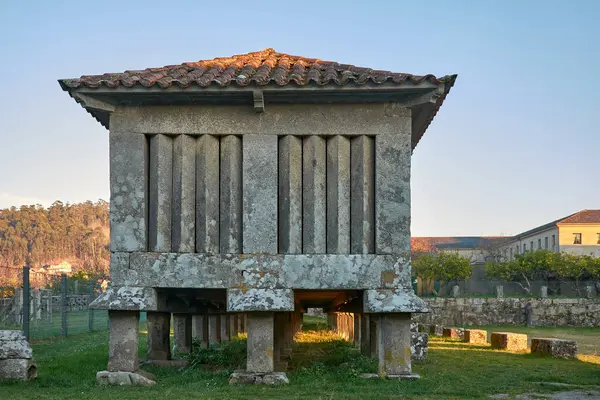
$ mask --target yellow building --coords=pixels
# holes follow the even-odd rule
[[[517,254],[521,254],[528,251],[542,249],[565,252],[578,255],[591,255],[595,257],[600,257],[600,210],[583,210],[576,213],[524,232],[508,239],[500,249],[506,258],[511,259]]]

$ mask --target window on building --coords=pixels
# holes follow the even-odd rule
[[[526,253],[527,251],[527,246],[525,242],[523,245],[523,253]]]
[[[539,247],[537,247],[539,251],[542,247],[541,243],[541,239],[542,238],[538,239],[538,243],[537,246]]]
[[[510,260],[514,259],[513,258],[513,248],[510,248]]]
[[[534,249],[534,243],[532,240],[530,243],[530,251],[533,251]]]
[[[552,235],[552,250],[555,251],[556,251],[556,236],[554,235]]]
[[[548,249],[548,237],[545,237],[544,241],[544,245],[546,250]]]
[[[597,244],[600,244],[600,233],[597,233]]]
[[[519,254],[520,252],[520,247],[518,244],[516,247],[516,254]]]
[[[575,233],[574,232],[573,237],[574,235],[573,244],[581,244],[582,237],[581,235],[583,234],[579,233]]]

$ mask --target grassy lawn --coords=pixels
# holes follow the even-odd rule
[[[358,378],[358,373],[372,371],[376,366],[375,361],[361,356],[356,349],[329,331],[311,331],[317,327],[323,327],[321,320],[310,319],[305,322],[305,331],[298,336],[288,374],[291,384],[283,387],[228,386],[229,370],[210,372],[203,369],[168,369],[146,368],[157,376],[157,384],[152,387],[98,387],[95,382],[95,373],[106,368],[108,349],[108,332],[96,332],[34,343],[34,352],[39,368],[39,378],[31,383],[0,383],[0,399],[147,399],[152,398],[197,399],[273,399],[277,398],[296,399],[381,399],[404,398],[435,399],[486,398],[489,394],[504,393],[543,392],[553,389],[538,382],[560,382],[581,385],[600,385],[600,358],[591,356],[584,361],[542,358],[529,354],[515,354],[492,350],[486,346],[469,345],[439,338],[431,338],[429,357],[425,362],[414,364],[413,369],[423,377],[418,381],[366,381]],[[140,357],[145,359],[146,335],[142,332],[140,336]]]

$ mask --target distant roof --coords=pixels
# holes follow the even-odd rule
[[[492,236],[488,237],[411,237],[411,247],[412,251],[430,251],[436,249],[479,249],[501,244],[503,241],[510,240],[510,237],[498,236]]]
[[[583,210],[558,221],[558,223],[563,224],[571,224],[594,223],[600,223],[600,210]]]
[[[327,88],[337,91],[345,89],[342,94],[334,99],[360,95],[364,101],[393,101],[398,95],[398,88],[426,90],[442,89],[435,103],[413,112],[413,149],[440,108],[456,79],[456,75],[448,75],[439,78],[433,75],[416,75],[377,70],[329,61],[280,53],[271,48],[260,51],[225,57],[141,70],[131,70],[120,73],[107,73],[100,75],[84,75],[79,78],[59,80],[61,87],[73,96],[74,92],[103,96],[102,100],[120,93],[136,90],[137,98],[142,98],[140,90],[156,92],[163,92],[169,90],[170,93],[186,91],[188,100],[192,91],[198,95],[209,90],[230,89],[238,92],[254,88],[270,91],[274,95],[284,89],[295,90],[315,88],[323,89],[307,93],[312,101],[328,93]],[[109,123],[106,113],[87,105],[79,98],[74,96],[93,116],[107,128]],[[367,90],[379,97],[367,99]],[[127,101],[131,104],[131,96]],[[412,95],[420,94],[413,91]],[[223,101],[224,95],[218,100]]]

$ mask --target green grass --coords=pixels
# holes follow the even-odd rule
[[[288,374],[291,384],[283,387],[228,386],[228,376],[233,366],[229,366],[222,370],[212,371],[201,368],[190,368],[182,370],[166,368],[146,368],[157,376],[157,384],[152,387],[98,387],[95,382],[95,373],[106,367],[108,352],[108,332],[96,332],[34,343],[34,353],[39,369],[39,376],[36,381],[25,383],[0,383],[0,399],[147,399],[152,398],[193,399],[308,399],[386,399],[405,398],[432,399],[487,398],[488,394],[503,393],[542,392],[552,389],[538,382],[560,382],[581,385],[600,385],[600,358],[591,357],[585,362],[578,360],[560,360],[539,357],[529,354],[515,354],[438,338],[431,338],[429,358],[423,363],[414,363],[413,369],[423,377],[418,381],[366,381],[356,377],[361,371],[375,371],[376,361],[361,356],[357,350],[329,331],[314,331],[310,329],[323,326],[322,320],[307,318],[304,327],[305,331],[298,336]],[[145,358],[146,336],[143,332],[140,336],[140,358]],[[239,348],[244,343],[242,339],[232,345],[239,347],[232,354],[241,354]],[[240,362],[234,357],[232,363]]]

